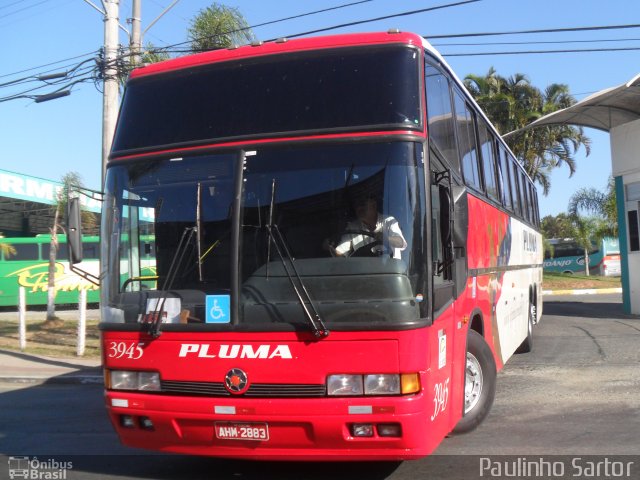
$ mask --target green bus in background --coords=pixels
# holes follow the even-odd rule
[[[544,271],[548,272],[585,274],[585,250],[572,239],[550,239],[549,243],[553,246],[553,251],[546,250],[544,257]],[[589,272],[594,275],[613,276],[621,276],[619,239],[611,237],[605,237],[598,243],[594,242],[589,252]]]
[[[14,306],[18,305],[19,286],[26,288],[26,305],[47,305],[47,299],[49,259],[51,238],[51,234],[40,234],[34,237],[0,238],[0,244],[7,245],[1,249],[0,264],[0,306]],[[69,269],[66,239],[66,235],[59,234],[55,271],[56,304],[72,304],[78,302],[79,291],[83,289],[87,291],[87,303],[95,303],[99,301],[99,287],[77,275]],[[85,236],[83,240],[83,249],[86,262],[84,266],[90,273],[97,274],[99,265],[99,236]]]
[[[34,237],[0,238],[0,300],[0,307],[18,306],[19,286],[25,287],[27,305],[47,305],[48,275],[51,234],[40,234]],[[87,290],[87,303],[99,303],[99,287],[69,269],[66,234],[58,234],[59,244],[56,259],[55,273],[56,305],[77,304],[80,290]],[[99,272],[99,236],[83,236],[83,256],[82,269],[96,276]],[[149,279],[155,279],[155,243],[153,237],[143,236],[141,240],[141,273]]]

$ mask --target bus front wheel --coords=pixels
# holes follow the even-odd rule
[[[453,434],[465,433],[475,429],[483,421],[490,411],[495,396],[496,380],[496,364],[491,350],[482,336],[474,330],[470,330],[468,334],[465,373],[464,406],[463,416],[454,429]]]

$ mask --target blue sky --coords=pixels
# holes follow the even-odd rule
[[[541,89],[552,83],[565,83],[579,100],[598,90],[625,83],[640,71],[640,51],[529,55],[449,56],[458,53],[579,48],[640,47],[640,28],[593,32],[532,34],[432,41],[461,78],[470,73],[485,74],[492,65],[502,77],[524,72]],[[0,168],[54,180],[71,171],[79,172],[88,187],[99,189],[100,175],[102,96],[92,81],[75,86],[71,96],[38,105],[31,100],[21,99],[0,103]],[[0,83],[70,65],[91,57],[103,43],[102,16],[82,0],[0,0]],[[326,33],[384,31],[392,27],[426,36],[461,33],[523,30],[640,23],[640,2],[633,0],[483,0],[476,3],[334,30]],[[568,179],[568,169],[563,168],[553,173],[551,191],[548,197],[541,196],[541,214],[546,215],[565,211],[570,195],[582,186],[603,189],[611,171],[609,134],[589,129],[587,133],[593,141],[591,156],[587,157],[581,151],[577,156],[577,174]],[[253,31],[258,38],[267,39],[359,20],[451,3],[447,0],[374,0],[355,6],[257,28]],[[251,25],[348,3],[355,0],[237,0],[220,2],[240,9]],[[212,2],[201,0],[180,0],[179,4],[147,32],[145,40],[161,46],[185,41],[189,20]],[[144,29],[172,0],[142,0]],[[600,43],[581,43],[513,45],[486,45],[487,42],[509,42],[572,41],[608,40]],[[120,18],[123,26],[131,15],[131,0],[121,0]],[[16,72],[76,56],[81,58],[21,73]],[[0,87],[0,98],[20,92],[26,86],[16,88]],[[121,44],[129,43],[121,31]],[[444,45],[451,43],[471,43],[476,45]]]

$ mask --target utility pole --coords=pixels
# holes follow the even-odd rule
[[[131,63],[133,67],[140,65],[141,61],[142,40],[141,27],[141,6],[142,0],[132,0],[132,18],[130,19],[131,27],[130,49],[131,51]]]
[[[119,108],[119,72],[118,55],[119,45],[118,28],[122,29],[129,37],[131,52],[131,62],[135,67],[141,63],[142,37],[151,27],[181,0],[175,0],[155,19],[151,23],[145,30],[141,33],[141,6],[142,0],[132,0],[131,34],[126,28],[119,24],[119,0],[101,0],[102,9],[95,5],[92,0],[84,0],[84,2],[103,15],[105,25],[104,29],[103,66],[103,127],[102,150],[102,179],[101,188],[104,188],[107,161],[111,149]],[[68,94],[67,92],[59,92],[56,96],[43,98],[39,101],[44,101]]]
[[[111,147],[118,114],[119,100],[118,57],[119,37],[118,39],[119,19],[119,0],[103,0],[105,29],[104,27],[104,60],[103,83],[103,121],[102,144],[102,180],[101,189],[103,189],[105,180],[106,166]]]

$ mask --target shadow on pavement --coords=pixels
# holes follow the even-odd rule
[[[9,478],[9,467],[12,457],[59,465],[70,462],[64,478],[71,480],[88,478],[195,479],[280,479],[284,480],[319,479],[344,479],[365,478],[373,480],[383,480],[391,477],[401,464],[400,462],[323,462],[269,462],[223,459],[165,454],[129,448],[121,445],[108,419],[104,404],[102,384],[77,384],[73,378],[78,372],[55,376],[45,383],[37,385],[17,382],[0,383],[0,409],[3,413],[0,425],[0,478]]]
[[[621,302],[599,302],[590,303],[578,301],[550,301],[545,303],[543,313],[549,315],[571,317],[602,318],[600,319],[619,319],[640,320],[639,316],[625,314]]]
[[[75,369],[79,367],[78,363],[70,362],[37,356],[32,355],[10,350],[2,349],[1,352],[4,355],[10,356],[16,358],[20,360],[24,360],[30,362],[36,362],[40,364],[51,366],[67,368],[71,368]],[[101,368],[91,368],[89,369],[96,372],[100,375]]]
[[[384,462],[365,463],[361,462],[345,463],[327,462],[323,463],[313,462],[269,462],[230,460],[205,457],[197,457],[158,455],[139,455],[135,456],[68,457],[73,464],[73,472],[67,475],[68,479],[73,480],[76,473],[82,479],[82,473],[93,475],[97,474],[102,478],[107,476],[163,480],[187,478],[191,480],[205,479],[228,480],[234,479],[263,480],[300,480],[353,479],[362,478],[374,480],[384,480],[393,474],[402,463]]]

